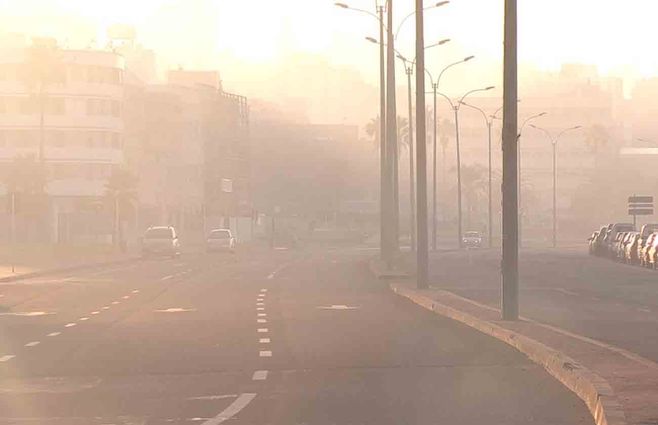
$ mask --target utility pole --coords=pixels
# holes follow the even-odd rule
[[[386,99],[387,151],[386,156],[388,175],[388,217],[387,224],[389,227],[390,236],[387,263],[390,268],[399,250],[399,210],[397,190],[398,186],[397,181],[397,170],[398,166],[397,155],[397,117],[395,83],[395,63],[396,55],[394,47],[393,22],[393,0],[387,0],[387,38]]]
[[[414,170],[414,131],[413,120],[412,101],[411,77],[413,73],[413,65],[408,67],[405,66],[405,70],[407,75],[408,87],[408,136],[409,158],[409,162],[410,172],[409,176],[410,180],[410,228],[411,250],[416,251],[416,212],[415,203],[416,205]]]
[[[460,142],[459,121],[459,108],[460,104],[456,104],[454,108],[455,117],[456,139],[457,172],[458,216],[458,245],[459,249],[463,249],[463,225],[462,202],[462,193],[461,170]]]
[[[518,171],[517,167],[518,141],[517,137],[518,111],[517,100],[518,96],[517,51],[517,0],[505,0],[504,49],[504,106],[503,129],[503,181],[502,185],[503,201],[502,268],[502,320],[518,320],[519,314],[518,291],[519,284],[518,263],[519,258],[518,239],[519,222],[518,207]]]
[[[492,215],[493,208],[492,203],[492,132],[493,118],[487,120],[488,132],[488,247],[492,249],[493,243],[493,232],[492,228],[493,224]]]
[[[16,195],[15,190],[12,190],[11,195],[11,239],[12,251],[15,253],[12,256],[12,262],[11,266],[12,270],[12,273],[15,273],[16,251]]]
[[[437,214],[436,210],[437,206],[437,125],[438,127],[437,118],[437,100],[438,82],[432,82],[433,92],[433,153],[432,151],[433,158],[432,162],[433,164],[433,183],[432,206],[432,250],[437,251]]]
[[[552,155],[553,177],[553,214],[552,245],[555,249],[557,245],[557,191],[556,187],[557,181],[557,141],[552,141]]]
[[[377,9],[380,27],[379,45],[380,51],[380,128],[380,191],[380,257],[382,261],[387,261],[390,256],[387,251],[389,246],[390,235],[390,230],[387,225],[386,211],[387,211],[387,185],[388,178],[386,153],[387,149],[386,124],[386,95],[385,64],[384,60],[385,56],[384,45],[384,5],[379,5]]]
[[[417,137],[416,154],[417,206],[416,210],[418,231],[417,236],[417,287],[422,290],[429,287],[428,233],[427,185],[426,133],[425,110],[425,72],[423,0],[416,0],[416,67],[416,133]]]

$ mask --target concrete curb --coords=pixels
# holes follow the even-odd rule
[[[406,298],[426,309],[446,317],[465,324],[483,333],[491,336],[513,347],[527,356],[534,362],[542,366],[555,378],[584,401],[591,413],[596,425],[627,425],[626,419],[622,408],[607,381],[564,354],[539,342],[489,321],[483,320],[438,302],[414,290],[393,283],[389,286],[396,294]]]
[[[49,269],[36,272],[24,273],[11,276],[7,276],[0,278],[0,283],[14,282],[31,278],[46,276],[73,271],[89,269],[112,265],[128,264],[139,260],[139,258],[130,258],[126,259],[107,261],[82,264],[66,267]]]

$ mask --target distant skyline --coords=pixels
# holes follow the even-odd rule
[[[219,68],[226,82],[259,79],[270,68],[277,68],[287,56],[296,52],[320,55],[335,66],[355,68],[370,85],[377,82],[377,48],[363,40],[365,36],[377,34],[377,23],[371,17],[335,7],[331,0],[156,0],[116,0],[112,2],[96,0],[0,0],[0,25],[4,30],[54,36],[80,46],[95,38],[102,47],[106,27],[114,23],[126,23],[136,26],[139,40],[147,47],[156,50],[164,67]],[[551,2],[519,0],[520,63],[545,70],[557,70],[562,63],[583,63],[596,65],[602,73],[626,78],[658,76],[658,57],[652,54],[653,40],[658,39],[658,28],[652,22],[658,14],[658,2],[650,0],[628,0],[623,3],[606,0],[555,0]],[[451,38],[451,44],[428,51],[428,66],[434,70],[465,55],[475,54],[478,59],[460,70],[459,80],[478,81],[497,70],[502,52],[502,20],[503,0],[453,0],[449,5],[427,12],[427,40]],[[397,47],[411,56],[413,49],[413,19],[409,19],[401,32]],[[395,0],[396,22],[413,10],[413,1]],[[352,6],[374,10],[374,0],[346,0]],[[499,77],[491,75],[489,81]]]

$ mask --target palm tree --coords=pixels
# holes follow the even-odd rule
[[[464,197],[466,204],[466,209],[467,213],[466,222],[467,227],[471,228],[471,223],[472,213],[474,213],[478,205],[485,205],[486,202],[488,175],[486,167],[479,164],[474,164],[472,165],[462,165],[461,173],[462,175],[462,185]]]
[[[366,133],[370,138],[374,146],[377,151],[380,147],[380,119],[379,115],[373,118],[366,124],[365,129]]]
[[[105,186],[105,195],[107,200],[112,203],[114,215],[114,235],[113,240],[114,244],[120,246],[123,250],[124,246],[123,233],[121,223],[125,221],[134,208],[134,203],[137,198],[137,189],[138,179],[128,169],[121,167],[117,167],[113,171]]]

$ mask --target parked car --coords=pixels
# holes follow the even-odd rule
[[[234,252],[236,241],[229,229],[213,229],[208,235],[206,242],[206,252],[221,251],[225,251]]]
[[[594,251],[595,255],[600,256],[605,256],[605,241],[607,234],[608,230],[608,226],[602,226],[598,233],[594,242]]]
[[[620,232],[624,232],[635,231],[635,226],[631,223],[615,223],[610,226],[605,241],[605,249],[607,256],[612,258],[616,258],[615,243],[618,241],[617,236]]]
[[[646,259],[646,266],[654,269],[658,269],[658,233],[654,233],[651,235],[655,235],[650,245],[647,246],[646,251],[647,252]]]
[[[658,233],[653,233],[649,235],[642,247],[638,249],[639,255],[640,265],[645,267],[649,267],[648,256],[651,248],[655,241],[658,237]]]
[[[482,245],[482,236],[480,232],[474,231],[467,231],[464,235],[462,241],[465,248],[480,248]]]
[[[626,245],[624,252],[624,261],[628,264],[634,265],[639,263],[638,250],[638,244],[641,239],[641,232],[632,232],[631,236],[629,240]]]
[[[176,232],[174,228],[170,226],[155,226],[147,229],[142,239],[142,258],[149,258],[155,256],[168,256],[173,258],[180,255],[180,243]]]
[[[595,255],[596,253],[596,246],[599,233],[599,231],[596,231],[592,233],[592,234],[588,239],[588,251],[589,255]]]
[[[616,235],[614,244],[612,246],[612,250],[611,255],[612,259],[617,260],[615,261],[620,261],[621,257],[621,253],[624,247],[624,243],[629,232],[620,232]]]

